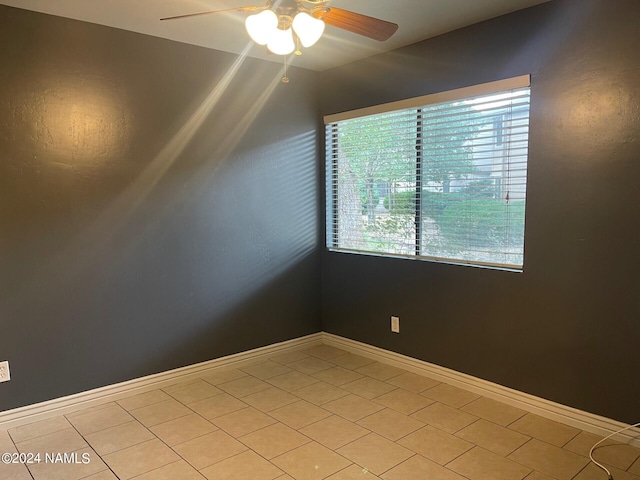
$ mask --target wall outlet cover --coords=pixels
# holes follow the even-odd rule
[[[392,316],[391,319],[391,331],[395,333],[399,333],[400,331],[399,321],[399,317],[395,316]]]
[[[0,382],[5,382],[10,380],[10,376],[9,363],[8,361],[2,361],[4,362],[0,362]]]

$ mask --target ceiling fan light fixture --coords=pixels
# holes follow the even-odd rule
[[[248,16],[245,21],[246,30],[253,41],[260,45],[267,45],[275,36],[279,22],[277,14],[271,10],[267,9],[257,14]]]
[[[305,12],[298,12],[294,18],[292,24],[292,26],[301,43],[306,48],[310,47],[316,43],[321,37],[325,28],[325,23],[321,20],[313,17]]]
[[[295,46],[293,38],[293,33],[291,27],[284,30],[277,28],[272,33],[267,45],[268,49],[273,53],[279,55],[288,55],[295,50]]]

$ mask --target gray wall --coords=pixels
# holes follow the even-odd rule
[[[0,385],[0,411],[226,355],[319,331],[318,150],[315,74],[295,68],[290,72],[291,84],[280,84],[280,65],[248,59],[238,65],[232,55],[91,24],[0,6],[0,360],[10,360],[12,381]]]
[[[640,136],[640,28],[640,3],[636,0],[557,0],[324,73],[320,78],[325,86],[321,110],[327,114],[529,73],[532,77],[529,171],[524,274],[416,261],[324,252],[322,258],[323,330],[399,352],[574,407],[628,422],[638,422],[640,321]],[[401,334],[391,334],[389,315],[400,315]]]

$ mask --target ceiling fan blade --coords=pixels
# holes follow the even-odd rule
[[[244,7],[239,7],[220,10],[209,11],[190,14],[181,15],[169,17],[161,18],[160,21],[169,20],[173,20],[186,18],[217,13],[220,13],[234,11],[241,11],[239,12],[262,10],[267,7],[249,6]]]
[[[316,18],[320,18],[327,24],[339,28],[380,41],[388,40],[398,29],[398,25],[394,23],[334,7],[329,7],[327,11],[320,10],[315,14]]]

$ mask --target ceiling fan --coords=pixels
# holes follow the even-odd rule
[[[379,41],[386,41],[398,30],[398,24],[330,6],[330,0],[268,0],[264,6],[247,6],[167,17],[160,20],[173,20],[224,12],[236,11],[254,13],[246,18],[245,26],[252,40],[261,45],[266,45],[269,52],[278,55],[301,54],[300,43],[304,47],[310,47],[318,41],[324,32],[325,24]]]

